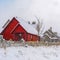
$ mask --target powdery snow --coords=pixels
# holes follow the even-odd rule
[[[4,48],[0,48],[0,60],[60,60],[60,46],[55,46],[45,47],[47,46],[34,47],[30,46],[26,47],[19,46],[21,47],[7,47],[6,51],[3,49]],[[6,52],[6,54],[4,53]]]

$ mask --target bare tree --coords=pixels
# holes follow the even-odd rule
[[[44,28],[43,27],[43,21],[39,21],[41,20],[36,16],[35,16],[38,22],[37,25],[36,29],[38,33],[38,37],[39,35],[39,34],[43,32]]]

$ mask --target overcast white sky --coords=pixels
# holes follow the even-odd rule
[[[32,20],[30,21],[35,20],[37,19],[33,16],[36,16],[40,18],[42,20],[43,20],[45,28],[46,29],[47,29],[51,26],[52,26],[54,31],[56,31],[60,33],[60,0],[0,0],[0,23],[2,26],[2,23],[8,19],[13,18],[11,17],[16,16],[21,17],[27,20]]]

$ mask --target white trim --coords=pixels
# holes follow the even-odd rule
[[[10,33],[12,33],[16,27],[17,27],[19,23],[17,24],[16,25],[16,26],[12,29]]]

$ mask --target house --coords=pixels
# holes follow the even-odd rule
[[[13,17],[13,19],[11,21],[9,20],[5,23],[3,27],[2,26],[3,29],[1,33],[2,36],[3,34],[3,38],[6,40],[10,40],[11,39],[15,41],[20,41],[18,40],[24,39],[26,41],[36,41],[40,40],[40,36],[39,38],[38,33],[35,28],[34,28],[29,24],[21,18]]]
[[[53,33],[52,28],[51,26],[49,30],[48,28],[48,30],[44,32],[43,37],[44,37],[44,41],[52,42],[56,42],[59,41],[59,37],[56,32],[54,32]]]

